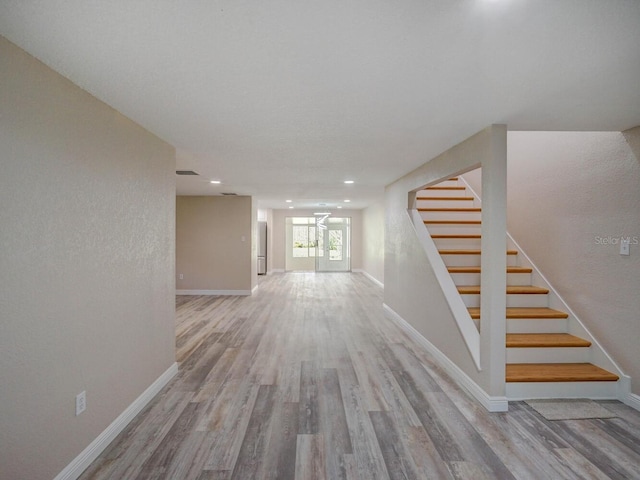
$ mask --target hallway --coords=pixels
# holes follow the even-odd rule
[[[424,351],[382,314],[382,290],[361,274],[335,273],[293,273],[262,276],[257,294],[247,297],[177,296],[176,347],[180,371],[174,379],[87,470],[81,479],[195,479],[199,480],[302,479],[533,479],[640,478],[640,413],[616,401],[598,402],[619,416],[611,419],[546,421],[524,402],[511,402],[509,413],[488,413],[447,377]]]

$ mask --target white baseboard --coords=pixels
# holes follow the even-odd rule
[[[475,398],[490,412],[503,412],[508,411],[508,401],[506,397],[493,397],[488,394],[451,360],[424,337],[411,325],[391,308],[387,305],[383,304],[386,316],[397,324],[401,328],[415,341],[433,355],[445,371],[459,384],[463,387]]]
[[[275,268],[268,272],[269,273],[285,273],[285,269],[275,269]]]
[[[367,277],[370,280],[377,285],[382,288],[384,288],[384,284],[367,272],[361,269],[353,269],[352,272],[357,273],[361,273]]]
[[[636,410],[640,411],[640,395],[634,394],[630,392],[629,392],[621,398],[622,402]]]
[[[178,363],[174,363],[162,374],[132,403],[94,440],[70,463],[53,479],[55,480],[76,480],[104,450],[125,428],[134,418],[160,391],[178,372]]]
[[[259,286],[260,285],[256,284],[251,291],[252,296],[257,290],[258,290]]]
[[[246,296],[251,295],[251,290],[176,290],[176,295],[200,295],[223,296]]]

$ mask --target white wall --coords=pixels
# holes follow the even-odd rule
[[[286,227],[285,222],[286,217],[313,217],[314,210],[308,209],[272,209],[271,233],[270,236],[272,248],[267,248],[271,254],[272,260],[269,264],[271,265],[271,269],[277,271],[284,271],[286,267],[285,254],[286,237],[285,236]],[[355,210],[341,209],[333,211],[333,216],[338,217],[351,217],[351,270],[362,270],[362,210]]]
[[[635,155],[630,145],[640,145],[640,127],[622,134],[614,132],[508,132],[508,230],[587,327],[632,379],[632,391],[640,395],[640,292],[640,245],[631,245],[631,256],[619,256],[619,237],[624,236],[640,239],[640,167],[638,146]]]
[[[175,161],[174,149],[0,37],[0,272],[0,479],[53,479],[158,378],[174,364],[175,285],[174,281]],[[88,410],[75,417],[75,395],[85,390]]]
[[[382,199],[380,202],[374,203],[362,211],[362,270],[381,283],[384,283],[384,202]]]
[[[352,270],[363,270],[381,283],[384,283],[384,200],[382,199],[363,210],[335,210],[332,215],[351,217],[351,264]],[[313,216],[313,210],[282,209],[265,211],[268,223],[268,270],[285,270],[286,265],[285,250],[286,239],[285,232],[285,219],[289,216]],[[310,265],[308,269],[313,269],[315,265]]]

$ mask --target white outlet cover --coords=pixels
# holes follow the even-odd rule
[[[621,239],[620,246],[620,255],[630,255],[630,239]]]
[[[76,416],[80,415],[82,413],[86,410],[86,391],[83,391],[77,395],[75,401],[76,412]]]

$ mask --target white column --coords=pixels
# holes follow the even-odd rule
[[[505,396],[506,328],[505,314],[506,310],[506,192],[507,168],[507,130],[505,125],[493,125],[491,129],[491,154],[482,162],[482,175],[481,286],[480,351],[483,381],[488,394],[492,396]]]

